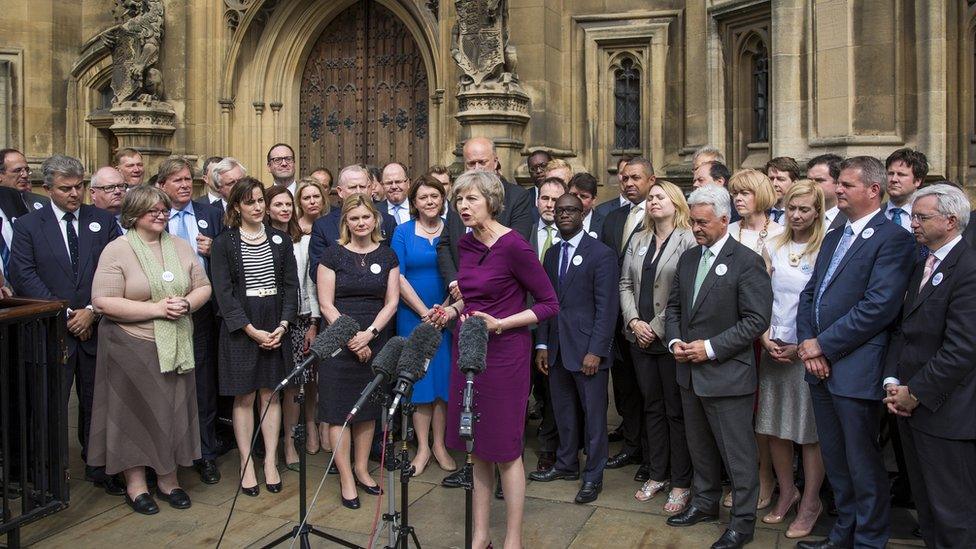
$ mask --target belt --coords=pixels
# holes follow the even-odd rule
[[[246,289],[246,296],[251,297],[263,297],[276,295],[278,293],[276,288],[261,288],[257,289]]]

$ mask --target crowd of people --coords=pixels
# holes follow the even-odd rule
[[[636,500],[659,500],[672,528],[718,520],[720,507],[729,508],[730,522],[712,548],[738,548],[752,541],[756,523],[788,523],[786,538],[807,538],[823,513],[837,515],[826,539],[798,541],[801,548],[884,547],[890,534],[891,485],[880,442],[882,429],[894,443],[901,475],[909,479],[922,538],[928,547],[976,547],[976,519],[963,503],[976,487],[976,333],[968,323],[976,313],[976,242],[967,195],[950,181],[927,182],[928,164],[923,152],[900,148],[884,159],[819,155],[802,167],[791,157],[774,158],[761,170],[728,168],[718,150],[705,146],[694,154],[691,193],[657,177],[651,160],[621,157],[615,175],[620,195],[597,205],[598,178],[538,149],[525,158],[533,186],[524,188],[503,177],[491,139],[465,141],[461,174],[437,165],[414,178],[395,160],[379,168],[358,164],[297,177],[293,147],[278,143],[267,152],[267,187],[233,157],[209,157],[202,168],[207,193],[193,200],[194,164],[182,156],[165,159],[150,178],[137,151],[125,148],[87,180],[79,160],[56,154],[41,164],[45,197],[31,192],[31,171],[19,150],[0,150],[0,251],[3,294],[67,301],[65,396],[75,386],[85,477],[146,515],[158,512],[157,499],[181,510],[192,505],[176,471],[193,466],[206,485],[221,481],[216,459],[227,451],[217,417],[231,418],[242,493],[254,497],[283,489],[278,460],[297,471],[300,453],[334,452],[342,506],[358,509],[360,492],[382,494],[368,464],[382,407],[368,402],[342,435],[348,411],[373,377],[369,364],[393,335],[407,336],[421,322],[443,328],[441,344],[413,393],[414,475],[437,463],[448,487],[464,486],[466,478],[449,451],[466,449],[459,432],[464,376],[456,369],[460,325],[476,316],[489,328],[485,371],[475,378],[477,417],[473,455],[474,547],[488,547],[490,497],[506,500],[506,547],[521,547],[526,482],[576,481],[579,505],[599,499],[605,470],[635,466]],[[361,327],[337,356],[305,369],[280,395],[272,390],[293,367],[306,359],[318,334],[342,315],[354,318]],[[527,474],[523,459],[528,421],[538,421],[538,460]],[[295,394],[305,389],[306,446],[297,448],[289,436],[301,416]],[[620,426],[607,426],[611,390]],[[256,429],[262,445],[251,454]]]

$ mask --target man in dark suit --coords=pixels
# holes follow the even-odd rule
[[[893,334],[886,360],[884,385],[888,410],[897,416],[908,472],[923,538],[927,547],[976,547],[976,514],[972,513],[969,502],[976,491],[976,358],[976,333],[970,327],[976,313],[976,253],[962,241],[961,233],[970,223],[969,201],[962,191],[948,184],[936,184],[917,191],[911,206],[911,223],[917,242],[930,250],[925,260],[916,262],[902,310],[900,327]]]
[[[457,244],[467,231],[460,217],[449,203],[446,221],[437,248],[438,268],[454,298],[459,298],[456,285],[458,258]],[[505,190],[504,207],[497,219],[501,224],[516,231],[529,241],[532,231],[531,203],[529,193],[518,185],[513,184],[501,178]],[[494,148],[494,144],[489,138],[477,137],[466,140],[462,152],[466,170],[497,171],[499,164]]]
[[[623,189],[622,176],[623,170],[627,163],[635,158],[630,155],[623,155],[618,159],[616,172],[610,176],[617,189],[618,193],[614,198],[604,201],[592,209],[592,210],[604,218],[613,211],[629,204],[629,200],[624,196]]]
[[[220,472],[216,465],[218,454],[217,424],[218,382],[217,349],[216,345],[218,330],[215,300],[210,300],[193,313],[193,327],[196,391],[201,442],[201,459],[195,464],[202,481],[207,484],[214,484],[220,481]],[[168,227],[170,234],[183,239],[197,251],[198,259],[210,278],[210,254],[213,241],[223,229],[222,214],[216,207],[192,202],[192,164],[183,157],[172,157],[161,162],[156,177],[157,185],[170,198],[171,206]]]
[[[723,464],[731,480],[733,501],[730,525],[711,548],[720,549],[741,547],[753,539],[758,498],[758,452],[752,422],[757,376],[753,343],[769,327],[772,305],[771,283],[762,258],[728,235],[729,194],[723,187],[707,185],[694,191],[689,198],[692,229],[698,246],[689,249],[681,255],[667,305],[665,321],[665,341],[677,360],[676,379],[680,389],[689,449],[694,471],[692,501],[683,512],[666,520],[670,526],[689,526],[705,520],[717,519],[722,490],[721,473]]]
[[[227,199],[233,186],[247,175],[247,170],[237,159],[230,157],[225,157],[210,165],[203,174],[208,186],[208,192],[197,199],[195,203],[216,207],[223,215],[226,211]]]
[[[406,167],[400,163],[395,161],[387,164],[382,169],[380,182],[384,190],[385,199],[375,203],[379,211],[388,214],[398,225],[410,220],[410,214],[407,194],[411,183],[406,171]]]
[[[5,282],[2,286],[12,291],[9,279],[9,262],[13,239],[13,226],[16,219],[28,213],[27,207],[16,189],[0,186],[0,270],[3,274]]]
[[[596,197],[598,184],[596,178],[590,174],[585,172],[581,172],[574,175],[568,184],[568,192],[580,199],[584,209],[583,216],[583,230],[587,232],[590,236],[599,240],[601,235],[604,221],[604,216],[593,209],[594,202]]]
[[[880,207],[886,181],[884,166],[874,157],[861,156],[842,161],[837,189],[838,208],[849,218],[843,229],[827,232],[809,282],[801,293],[797,313],[798,354],[806,369],[826,472],[833,491],[838,517],[827,539],[815,542],[799,542],[801,548],[864,547],[883,547],[888,539],[889,517],[889,482],[878,444],[882,391],[881,379],[890,326],[896,321],[917,252],[910,234],[888,220]]]
[[[964,242],[971,248],[976,249],[976,223],[970,223],[972,224],[967,224],[962,234]],[[976,210],[974,210],[970,212],[971,214],[971,219],[976,219]]]
[[[827,153],[813,158],[807,164],[807,178],[819,185],[824,194],[825,200],[825,211],[824,222],[828,230],[845,226],[848,217],[837,207],[836,189],[840,172],[840,165],[843,160],[839,155]]]
[[[79,402],[78,434],[82,449],[82,459],[86,460],[94,387],[97,347],[97,317],[91,304],[92,282],[101,252],[107,244],[121,234],[113,215],[82,203],[85,191],[84,170],[80,160],[55,154],[42,164],[44,184],[52,199],[47,206],[16,219],[9,266],[11,282],[16,293],[24,297],[68,301],[66,344],[65,381],[62,405],[66,411],[71,384],[75,384]],[[86,467],[85,478],[101,486],[114,495],[122,495],[125,491],[119,480],[105,474],[104,468]]]
[[[121,173],[115,168],[108,165],[97,170],[91,176],[89,188],[93,206],[112,214],[123,233],[127,232],[121,226],[119,219],[120,215],[121,205],[128,188]]]
[[[611,370],[615,406],[622,419],[620,430],[623,442],[622,450],[607,461],[607,468],[613,469],[644,462],[642,455],[643,446],[654,441],[643,441],[643,399],[639,389],[628,344],[624,337],[622,318],[616,318],[614,361]],[[623,193],[631,205],[614,210],[604,220],[601,241],[618,254],[617,268],[619,272],[629,242],[635,233],[641,229],[645,211],[645,201],[648,193],[655,180],[653,164],[645,158],[635,158],[625,165],[621,174]],[[637,482],[647,481],[648,469],[642,465],[634,477]]]
[[[582,435],[587,458],[582,485],[575,499],[580,504],[595,501],[602,488],[603,472],[608,454],[607,427],[607,395],[609,367],[612,360],[613,327],[619,313],[618,270],[615,265],[613,251],[582,230],[583,203],[573,195],[564,194],[556,202],[556,221],[562,242],[546,251],[543,264],[560,300],[560,315],[541,323],[536,332],[536,368],[548,376],[555,421],[559,432],[556,464],[546,470],[529,473],[530,479],[544,482],[558,479],[575,480],[579,475],[578,451]],[[582,411],[585,433],[580,433],[578,410]]]
[[[313,280],[315,280],[320,259],[326,247],[335,245],[340,235],[340,226],[342,211],[341,206],[332,210],[326,215],[315,221],[312,228],[309,246],[309,270]],[[367,170],[360,165],[351,165],[342,169],[339,174],[336,187],[341,203],[345,198],[354,194],[369,194],[371,178]],[[396,220],[377,205],[382,219],[381,228],[382,242],[388,246],[396,226]]]
[[[530,199],[534,205],[538,197],[537,190],[546,176],[546,171],[547,165],[552,159],[551,154],[543,148],[530,153],[526,159],[526,164],[533,186],[532,188],[528,189],[530,194]]]
[[[49,203],[49,198],[39,194],[31,192],[31,184],[30,179],[31,171],[25,157],[18,149],[1,149],[0,154],[0,185],[18,190],[22,202],[29,211],[38,210]]]

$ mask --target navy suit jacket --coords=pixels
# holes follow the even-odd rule
[[[311,233],[308,252],[309,258],[308,265],[309,273],[313,281],[317,280],[317,269],[322,255],[327,247],[336,244],[340,236],[340,230],[341,208],[336,208],[314,222]],[[382,218],[381,233],[383,239],[381,243],[385,245],[389,245],[397,225],[395,219],[387,213],[385,207],[379,210]]]
[[[816,293],[824,278],[833,254],[843,234],[843,228],[829,231],[825,237],[811,277],[800,297],[797,314],[797,335],[799,342],[815,337],[831,367],[830,377],[822,381],[808,373],[805,377],[810,384],[824,383],[831,394],[851,398],[880,400],[884,393],[881,384],[885,352],[891,327],[897,319],[917,254],[914,239],[907,231],[889,221],[882,210],[870,220],[839,263],[821,298],[818,327],[814,309]]]
[[[600,240],[603,232],[605,217],[594,210],[593,209],[588,233],[593,237]]]
[[[617,209],[621,208],[619,197],[614,197],[614,198],[603,202],[596,206],[593,210],[595,215],[598,214],[603,218],[605,218],[612,212]]]
[[[27,207],[23,202],[21,194],[16,190],[9,187],[4,187],[0,186],[0,210],[2,210],[8,220],[13,220],[27,214],[29,211]]]
[[[197,222],[197,229],[200,233],[214,240],[224,229],[223,218],[225,217],[219,208],[194,201],[192,205]],[[208,276],[212,278],[211,267],[211,262],[209,257],[203,257],[205,269]],[[191,247],[196,251],[197,247],[195,242],[189,242]]]
[[[217,209],[223,217],[224,213],[223,201],[219,200],[211,201],[209,194],[205,194],[193,201],[194,205],[195,206],[199,204]]]
[[[541,322],[536,332],[536,343],[547,345],[549,366],[553,367],[558,354],[564,368],[570,371],[580,371],[584,356],[588,353],[601,357],[599,369],[608,369],[612,360],[613,332],[619,312],[619,294],[618,290],[619,272],[614,251],[588,234],[584,234],[560,286],[558,279],[558,268],[561,246],[553,245],[546,253],[543,259],[543,266],[559,298],[560,310],[557,316]],[[581,261],[578,266],[574,263],[578,257]]]
[[[93,278],[100,255],[105,246],[121,234],[115,218],[112,214],[90,205],[82,205],[76,213],[78,217],[79,261],[77,278],[73,276],[71,261],[60,230],[60,221],[49,203],[41,209],[18,218],[14,225],[14,234],[10,260],[10,281],[17,295],[31,298],[67,301],[70,309],[80,309],[90,305]],[[70,333],[66,332],[69,355],[73,354],[78,342]],[[94,337],[80,344],[89,352],[94,352],[96,343]]]

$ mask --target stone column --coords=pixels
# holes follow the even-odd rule
[[[172,154],[172,142],[176,127],[176,114],[172,106],[167,103],[158,101],[123,101],[112,106],[110,110],[113,120],[110,130],[117,137],[120,148],[132,148],[140,152],[143,157],[147,172],[152,172],[161,161]]]
[[[234,99],[218,99],[220,107],[220,154],[223,155],[231,154],[230,132],[231,124],[231,116],[235,106]]]

